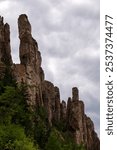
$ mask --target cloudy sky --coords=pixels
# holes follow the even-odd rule
[[[80,99],[84,101],[86,113],[91,117],[94,122],[96,130],[99,134],[99,98],[99,84],[100,80],[99,77],[100,71],[99,64],[100,66],[99,47],[99,19],[100,15],[99,0],[0,0],[0,15],[4,17],[4,22],[9,22],[11,29],[11,43],[13,59],[15,63],[19,62],[18,54],[19,44],[17,25],[17,19],[20,14],[27,14],[29,19],[32,26],[32,31],[33,37],[37,40],[42,56],[43,61],[42,65],[45,72],[45,78],[52,82],[60,88],[61,95],[61,99],[66,100],[71,95],[71,91],[72,87],[77,86],[80,92]]]

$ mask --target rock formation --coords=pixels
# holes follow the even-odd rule
[[[3,21],[3,17],[0,16],[0,63],[4,63],[6,65],[11,65],[12,63],[11,54],[10,39],[10,28],[8,24],[6,23],[5,25]]]
[[[26,84],[27,90],[27,103],[33,112],[34,111],[36,107],[45,107],[47,111],[48,117],[48,122],[50,126],[52,126],[54,122],[58,122],[62,121],[62,122],[66,123],[66,130],[70,131],[74,139],[77,144],[84,144],[86,148],[86,150],[98,150],[100,149],[99,144],[99,140],[96,133],[94,129],[94,125],[92,121],[89,117],[87,117],[84,111],[84,103],[79,98],[79,91],[76,86],[72,90],[72,98],[69,97],[67,103],[64,101],[61,102],[59,90],[59,88],[53,85],[54,84],[44,79],[44,72],[41,66],[41,60],[42,62],[41,54],[38,48],[38,45],[35,39],[33,39],[31,32],[31,26],[27,16],[23,14],[19,16],[18,23],[19,35],[20,43],[19,52],[20,60],[20,64],[13,64],[11,56],[10,39],[10,34],[9,25],[3,23],[3,19],[4,18],[0,17],[0,77],[3,77],[5,68],[9,66],[12,71],[12,75],[16,80],[18,84]]]
[[[31,26],[26,15],[24,13],[22,16],[21,14],[18,20],[18,25],[20,42],[20,46],[19,50],[20,60],[21,63],[17,65],[18,64],[14,65],[13,71],[14,69],[14,74],[18,83],[24,82],[27,86],[28,85],[27,91],[28,95],[28,102],[29,106],[33,107],[38,103],[39,105],[43,105],[42,96],[41,84],[44,79],[44,73],[42,68],[41,67],[41,55],[38,49],[38,45],[36,41],[36,40],[33,39],[31,32]]]
[[[8,66],[12,65],[11,51],[10,42],[10,28],[8,24],[6,24],[8,23],[4,24],[3,19],[4,18],[0,16],[0,79],[2,79],[5,73],[6,65]]]

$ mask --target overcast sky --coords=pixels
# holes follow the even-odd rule
[[[45,74],[45,78],[53,83],[60,88],[61,99],[67,101],[68,97],[71,96],[71,91],[72,87],[77,86],[80,92],[80,99],[84,101],[86,113],[91,117],[95,125],[96,130],[99,135],[99,122],[100,118],[99,113],[100,102],[99,97],[99,87],[100,81],[99,77],[100,71],[99,40],[99,21],[100,15],[99,0],[0,0],[0,15],[4,17],[4,22],[9,22],[11,29],[11,43],[13,59],[15,63],[19,62],[18,54],[19,44],[17,25],[17,20],[20,14],[27,14],[30,22],[32,26],[32,31],[33,37],[37,40],[42,56],[42,64]]]

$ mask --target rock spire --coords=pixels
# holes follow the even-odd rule
[[[75,142],[78,144],[83,144],[86,148],[86,150],[99,150],[99,140],[96,133],[94,129],[94,125],[92,121],[85,113],[85,108],[83,101],[80,100],[79,95],[79,91],[77,87],[73,87],[72,90],[72,97],[69,97],[67,103],[63,100],[62,102],[60,96],[59,88],[49,81],[44,80],[44,72],[41,66],[42,58],[41,59],[41,54],[39,50],[38,45],[36,41],[32,36],[31,29],[31,25],[29,21],[27,15],[23,14],[19,16],[18,20],[18,24],[20,44],[19,50],[20,64],[13,64],[11,56],[10,39],[10,29],[8,24],[4,24],[3,19],[3,17],[0,17],[0,77],[5,75],[4,74],[4,68],[9,66],[11,68],[13,76],[19,85],[23,83],[27,85],[26,93],[27,95],[27,103],[33,112],[34,110],[35,112],[35,108],[40,107],[44,107],[47,111],[48,116],[47,121],[48,119],[48,124],[51,126],[56,123],[62,122],[65,124],[66,130],[67,130],[71,133],[73,137]]]
[[[6,23],[5,25],[4,22],[3,17],[0,16],[0,63],[2,63],[6,65],[11,65],[12,63],[11,53],[10,40],[10,28],[8,24]]]

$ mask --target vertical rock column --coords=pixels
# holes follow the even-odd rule
[[[45,80],[43,83],[42,88],[42,95],[45,109],[47,110],[48,118],[49,125],[52,126],[52,121],[54,121],[55,115],[55,88],[53,84],[53,83],[50,82]]]
[[[67,119],[67,126],[69,126],[69,125],[70,119],[69,121],[71,112],[71,106],[72,102],[71,97],[69,97],[67,103],[67,111],[66,115]]]
[[[61,121],[66,122],[66,117],[67,113],[66,115],[67,111],[66,102],[65,103],[64,99],[60,105],[61,111],[61,116],[60,114],[61,118]]]
[[[68,127],[70,131],[71,131],[76,142],[78,144],[84,143],[83,135],[84,133],[83,128],[84,130],[83,126],[83,122],[84,110],[84,106],[83,102],[79,100],[79,89],[78,91],[77,87],[73,87],[72,90],[72,100],[69,98],[67,106],[67,111]]]
[[[41,67],[41,55],[39,51],[38,50],[38,45],[36,41],[36,40],[33,39],[31,32],[31,26],[29,20],[28,22],[28,17],[24,14],[23,14],[19,16],[18,23],[19,34],[20,42],[20,58],[21,64],[26,65],[30,65],[34,68],[36,72],[39,71],[39,67]]]
[[[4,77],[6,71],[6,67],[8,70],[8,67],[10,72],[10,66],[13,64],[11,56],[11,52],[10,41],[10,28],[8,24],[6,24],[8,23],[4,24],[3,19],[4,18],[0,16],[0,79],[1,81]]]
[[[42,86],[41,86],[44,79],[44,73],[42,68],[41,67],[41,63],[42,59],[41,58],[41,54],[39,50],[38,49],[38,45],[36,41],[32,36],[31,31],[31,26],[27,16],[24,14],[23,14],[19,16],[18,21],[19,36],[20,40],[20,45],[19,49],[20,61],[21,63],[19,67],[17,64],[16,69],[19,70],[21,69],[19,68],[25,68],[25,74],[23,77],[22,74],[24,73],[20,72],[19,76],[22,76],[23,82],[27,84],[28,88],[27,89],[28,96],[27,101],[29,105],[33,107],[34,106],[39,105],[43,105],[42,94]]]
[[[85,146],[86,150],[99,150],[99,140],[96,133],[95,134],[94,125],[90,118],[85,115],[84,109],[84,105],[83,101],[79,100],[79,93],[77,88],[75,87],[73,88],[72,89],[72,99],[70,98],[68,99],[67,108],[67,123],[68,129],[72,134],[74,139],[77,144],[83,144]]]
[[[10,28],[8,24],[6,24],[8,23],[4,24],[3,19],[4,18],[0,16],[0,62],[4,63],[5,65],[10,66],[12,65],[11,51],[10,42]]]
[[[58,122],[60,121],[60,95],[59,88],[57,87],[55,87],[55,111],[54,120]]]
[[[72,90],[72,101],[74,101],[74,102],[79,100],[79,91],[77,87],[73,87]]]

